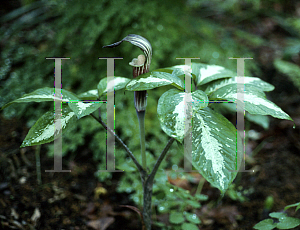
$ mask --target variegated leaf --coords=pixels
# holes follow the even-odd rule
[[[99,97],[107,93],[107,90],[114,87],[115,92],[116,91],[125,88],[126,84],[130,81],[130,79],[122,77],[119,77],[115,76],[113,80],[114,81],[109,81],[108,85],[107,82],[107,77],[101,79],[98,85],[98,91]]]
[[[74,112],[67,106],[63,106],[61,120],[61,124],[62,130],[56,130],[55,131],[54,116],[54,111],[51,111],[47,112],[41,117],[38,120],[31,128],[28,133],[21,146],[22,147],[37,145],[43,144],[51,142],[60,135],[61,135],[62,131],[63,130],[67,130],[66,129],[77,121],[77,119]]]
[[[68,91],[63,89],[61,90],[62,98],[56,97],[54,95],[54,88],[44,87],[46,88],[41,88],[34,91],[28,94],[23,95],[22,97],[11,102],[2,107],[1,110],[9,106],[14,103],[33,102],[38,102],[49,101],[60,100],[63,102],[67,102],[70,100],[79,100],[76,95]]]
[[[171,89],[164,93],[160,98],[158,102],[157,112],[161,127],[165,133],[174,138],[181,143],[185,135],[185,110],[190,106],[184,101],[185,93],[176,89]],[[208,105],[208,99],[206,95],[203,91],[197,90],[191,94],[191,105],[194,111],[200,110]]]
[[[223,116],[207,107],[200,110],[193,116],[192,135],[192,164],[212,186],[217,187],[223,194],[227,189],[236,176],[237,172],[231,172],[234,170],[238,170],[240,166],[240,162],[242,158],[242,152],[237,157],[237,145],[242,145],[241,139],[235,127]]]
[[[218,103],[211,103],[210,106],[214,111],[224,115],[229,113],[233,114],[235,113],[236,115],[237,108],[237,104],[232,102],[230,102],[224,101],[226,102]],[[247,112],[245,114],[245,118],[250,121],[256,124],[261,126],[265,129],[268,129],[269,127],[269,117],[264,115],[255,114],[251,114]]]
[[[245,85],[244,97],[245,105],[245,110],[251,114],[270,115],[276,118],[283,119],[292,120],[290,116],[283,111],[282,110],[282,109],[272,102],[266,99],[266,98],[265,94],[261,91],[259,91],[256,87],[249,85]],[[210,100],[219,99],[231,100],[236,101],[237,99],[237,86],[233,84],[231,84],[220,88],[214,92],[210,95]]]
[[[259,90],[264,91],[270,91],[274,90],[275,87],[272,85],[258,78],[254,77],[243,77],[243,81],[245,85],[250,85],[258,88]],[[207,89],[206,87],[205,91],[208,95],[222,87],[226,86],[227,85],[233,84],[233,87],[237,87],[237,77],[233,77],[231,78],[218,80],[212,83],[208,84]]]
[[[229,78],[236,76],[236,73],[233,72],[221,66],[215,65],[210,65],[199,63],[192,63],[192,65],[191,66],[183,65],[178,65],[161,69],[155,70],[158,71],[172,73],[172,71],[175,75],[175,70],[176,72],[177,70],[176,75],[179,76],[183,75],[186,71],[192,74],[193,78],[194,78],[197,85],[198,86],[206,84],[210,82],[218,79]]]
[[[215,65],[208,65],[200,63],[192,63],[192,75],[193,73],[196,77],[196,85],[199,86],[215,80],[224,78],[228,78],[236,76],[236,73],[233,72],[221,66]]]
[[[192,73],[192,69],[191,66],[183,65],[175,65],[175,66],[163,68],[155,70],[153,71],[164,72],[171,73],[173,75],[179,77],[185,74],[185,72],[187,72],[191,74],[192,74],[193,78],[196,78],[196,75]]]
[[[126,90],[135,91],[140,91],[152,89],[163,86],[168,85],[172,85],[182,90],[184,89],[184,85],[182,81],[178,77],[166,72],[161,72],[153,71],[141,75],[134,79],[129,82],[126,86]]]
[[[70,102],[68,104],[71,109],[76,115],[78,119],[79,119],[92,113],[98,109],[99,108],[100,108],[103,103],[101,102]]]
[[[96,89],[92,90],[90,90],[86,92],[79,94],[78,97],[82,100],[97,100],[98,96],[98,90]]]

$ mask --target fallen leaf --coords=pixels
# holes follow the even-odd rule
[[[115,220],[113,217],[102,217],[104,218],[100,218],[100,219],[87,222],[87,226],[88,226],[96,230],[104,230],[108,228]]]
[[[98,199],[100,195],[103,195],[107,194],[107,190],[103,187],[96,187],[94,190],[95,194],[94,198],[97,199]]]
[[[14,219],[18,219],[19,217],[19,215],[14,208],[11,208],[11,215]]]
[[[31,220],[35,223],[41,216],[41,214],[38,208],[35,208],[34,212],[31,218]]]

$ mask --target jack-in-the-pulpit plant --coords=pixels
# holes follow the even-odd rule
[[[218,108],[223,106],[236,113],[237,91],[238,77],[236,73],[226,69],[222,66],[193,63],[189,66],[181,65],[149,71],[152,55],[152,48],[149,41],[138,35],[129,35],[120,41],[104,47],[115,47],[126,41],[140,48],[145,53],[133,59],[130,64],[133,68],[133,78],[114,77],[114,91],[122,89],[134,92],[134,101],[140,129],[142,164],[139,163],[128,148],[122,141],[103,121],[96,111],[103,105],[99,103],[85,103],[79,102],[88,95],[90,99],[99,100],[106,97],[108,81],[106,77],[99,81],[98,88],[78,96],[62,88],[62,114],[61,119],[62,131],[66,129],[79,119],[85,116],[90,115],[109,131],[124,148],[136,165],[140,173],[143,186],[144,199],[142,216],[143,229],[151,230],[151,205],[152,189],[155,175],[169,148],[175,140],[182,147],[186,136],[192,134],[191,153],[189,160],[195,169],[213,186],[218,188],[223,195],[237,175],[242,156],[237,154],[237,146],[242,146],[243,144],[236,127],[223,116]],[[144,123],[147,101],[147,91],[166,85],[175,87],[167,91],[160,97],[157,107],[157,113],[162,130],[171,138],[157,160],[152,170],[147,168],[145,152],[145,136]],[[290,116],[283,111],[276,105],[267,99],[264,92],[273,90],[275,88],[270,84],[254,77],[243,76],[244,89],[243,94],[244,108],[246,112],[246,119],[248,113],[254,115],[270,115],[276,118],[291,120]],[[54,131],[53,111],[49,111],[40,118],[30,130],[21,147],[44,144],[53,141],[55,137]],[[37,90],[5,105],[2,109],[14,103],[51,101],[55,100],[53,88],[45,87]],[[185,100],[186,96],[185,88],[187,87],[181,79],[188,72],[195,89],[189,95],[191,100],[188,105]],[[187,108],[191,110],[191,133],[186,133],[185,121]],[[180,148],[183,156],[184,148]],[[68,103],[72,100],[78,103]]]

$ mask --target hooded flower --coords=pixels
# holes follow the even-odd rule
[[[142,74],[149,72],[152,56],[152,48],[150,42],[146,39],[139,35],[131,34],[119,41],[110,45],[104,46],[102,47],[104,48],[109,47],[107,48],[115,47],[119,45],[124,41],[130,42],[132,44],[138,47],[143,51],[145,55],[140,55],[136,58],[133,59],[129,64],[129,65],[133,66],[133,78],[135,78]],[[147,91],[135,91],[134,94],[135,107],[137,112],[140,112],[145,111],[147,103]]]

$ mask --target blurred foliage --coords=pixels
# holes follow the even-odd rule
[[[153,46],[153,57],[150,70],[174,65],[183,64],[183,60],[176,60],[177,57],[200,57],[202,63],[219,64],[236,72],[236,61],[227,58],[232,57],[254,57],[254,51],[260,47],[272,46],[261,31],[266,27],[260,28],[261,18],[265,16],[271,17],[290,37],[279,57],[299,65],[300,31],[300,20],[291,15],[285,16],[293,9],[294,1],[272,0],[273,1],[251,0],[180,0],[170,1],[92,0],[88,1],[70,0],[43,0],[39,1],[23,0],[22,7],[10,12],[1,18],[0,37],[0,89],[1,93],[0,106],[36,89],[53,85],[54,61],[44,59],[48,57],[68,57],[72,59],[62,61],[62,80],[64,89],[77,93],[81,93],[96,88],[97,83],[106,76],[106,61],[97,59],[101,57],[123,57],[123,60],[115,60],[115,75],[131,78],[133,69],[127,64],[142,51],[127,43],[115,49],[102,49],[103,46],[120,40],[129,34],[138,34],[148,39]],[[99,169],[105,169],[105,157],[106,147],[105,132],[94,119],[84,118],[64,134],[63,155],[70,154],[73,159],[78,151],[88,150],[99,164]],[[138,124],[133,103],[133,92],[118,91],[116,95],[116,132],[139,159],[139,145]],[[159,96],[169,88],[163,87],[158,89],[148,91],[148,103],[146,116],[147,154],[150,167],[163,149],[168,138],[161,130],[155,113]],[[129,172],[122,174],[118,191],[130,193],[133,200],[140,205],[141,198],[141,186],[138,173],[123,151],[116,144],[116,167]],[[1,113],[7,118],[15,116],[25,119],[29,128],[45,111],[52,109],[53,103],[28,104],[21,104],[7,108]],[[162,186],[166,180],[166,175],[163,170],[157,174],[154,190],[154,204],[158,205],[161,200],[177,200],[170,197],[170,188]],[[182,166],[183,156],[174,143],[161,167],[163,169],[170,168],[174,165]],[[261,75],[259,59],[245,61],[245,75]],[[96,172],[95,175],[102,181],[110,184],[111,173]],[[292,65],[285,64],[278,67],[278,62],[275,67],[290,77]],[[53,153],[53,145],[48,145],[49,154]],[[236,196],[233,190],[231,196]],[[101,110],[104,118],[105,111]]]
[[[298,89],[300,92],[300,67],[297,65],[290,62],[285,61],[277,59],[277,60],[274,61],[275,68],[279,70],[278,71],[287,76],[288,76],[293,83]]]

